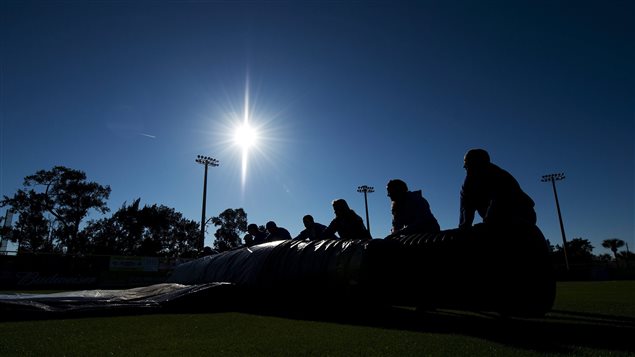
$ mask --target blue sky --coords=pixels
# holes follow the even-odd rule
[[[295,235],[302,229],[301,217],[308,213],[326,225],[333,217],[330,201],[342,197],[364,217],[364,196],[355,190],[361,185],[375,186],[368,198],[371,232],[376,238],[389,234],[391,215],[384,184],[393,177],[405,180],[413,190],[422,190],[443,230],[458,226],[459,192],[465,174],[461,162],[465,151],[476,146],[489,150],[493,162],[512,173],[535,202],[539,226],[554,245],[561,240],[552,188],[539,180],[545,174],[564,172],[568,177],[557,185],[567,237],[590,239],[597,254],[609,252],[600,246],[603,239],[621,238],[635,251],[635,145],[635,9],[632,1],[421,1],[417,2],[273,1],[4,1],[0,7],[0,195],[13,195],[27,175],[59,164],[87,172],[88,179],[113,188],[109,203],[113,211],[139,197],[146,204],[164,204],[197,221],[201,216],[203,167],[194,162],[197,154],[218,158],[220,166],[209,170],[207,216],[217,215],[226,208],[245,208],[250,222],[263,224],[272,219]],[[241,180],[241,149],[231,142],[232,129],[244,119],[245,97],[249,96],[249,122],[260,129],[260,141],[249,153],[246,181]],[[208,232],[206,244],[211,246],[214,228]]]

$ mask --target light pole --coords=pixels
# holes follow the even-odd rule
[[[544,182],[551,182],[553,189],[557,210],[560,226],[563,244],[563,250],[567,272],[569,269],[569,265],[566,244],[567,244],[565,232],[557,193],[555,182],[565,179],[565,173],[557,173],[553,174],[543,175],[541,181]]]
[[[204,173],[203,196],[202,208],[201,229],[201,237],[200,241],[198,245],[199,252],[202,252],[204,248],[205,231],[206,217],[205,219],[206,211],[207,175],[209,166],[215,167],[219,165],[218,160],[207,156],[197,155],[197,159],[195,161],[200,164],[204,165]]]
[[[370,193],[374,192],[374,188],[369,186],[364,185],[358,187],[357,192],[364,193],[365,206],[366,216],[366,222],[367,228],[370,234],[369,212],[368,214],[368,211],[367,194]]]

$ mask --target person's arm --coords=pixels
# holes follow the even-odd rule
[[[308,231],[306,228],[305,230],[301,231],[297,236],[292,239],[294,240],[306,240],[308,237]]]
[[[397,235],[397,231],[398,232],[403,228],[403,224],[401,220],[397,211],[396,204],[393,200],[391,203],[391,212],[392,216],[391,227],[391,235]]]
[[[337,231],[337,223],[336,219],[333,219],[329,225],[324,231],[323,233],[323,237],[335,237],[332,239],[340,239],[335,234]]]
[[[466,196],[464,186],[463,186],[460,193],[460,209],[459,228],[463,229],[471,227],[474,219],[475,213],[475,208],[471,207]]]
[[[337,238],[333,232],[327,231],[327,227],[321,224],[317,227],[318,231],[318,237],[316,237],[320,240],[331,239],[337,239]]]

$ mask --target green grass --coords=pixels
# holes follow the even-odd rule
[[[596,313],[631,317],[635,317],[635,281],[607,281],[603,282],[562,282],[558,284],[557,298],[554,307],[555,310],[567,310],[581,312]]]
[[[426,356],[431,355],[454,356],[528,356],[561,355],[604,356],[635,355],[635,281],[615,282],[575,282],[559,283],[557,299],[552,313],[541,319],[503,319],[494,315],[444,310],[420,314],[410,309],[397,309],[386,312],[380,319],[371,316],[355,317],[323,317],[306,320],[295,317],[268,316],[239,313],[161,314],[133,316],[97,317],[35,321],[0,321],[0,356],[150,356],[171,355],[284,356]]]

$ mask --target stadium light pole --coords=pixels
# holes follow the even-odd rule
[[[204,172],[203,195],[202,207],[201,230],[201,237],[198,246],[199,252],[202,252],[204,248],[205,231],[206,219],[206,207],[207,185],[207,181],[208,167],[210,166],[215,167],[219,165],[218,160],[207,156],[197,155],[196,162],[200,164],[204,165]]]
[[[367,194],[370,193],[374,192],[374,188],[369,186],[364,185],[358,187],[357,192],[362,193],[364,193],[365,206],[366,216],[366,222],[367,228],[370,234],[369,212],[368,214],[368,211]]]
[[[551,182],[554,194],[556,205],[560,226],[563,244],[563,250],[566,268],[568,272],[569,269],[569,265],[566,244],[567,244],[565,232],[558,198],[555,182],[565,179],[565,173],[557,173],[553,174],[543,175],[541,181],[544,182]]]

